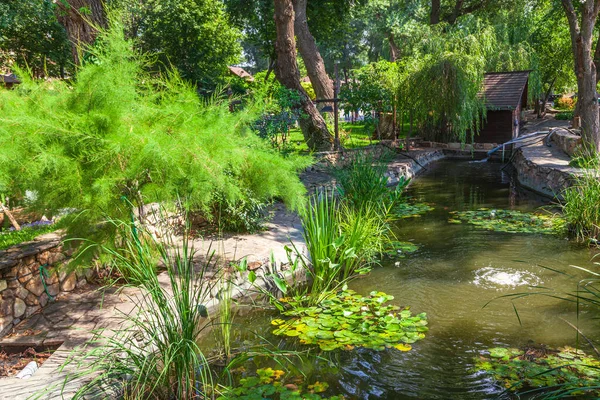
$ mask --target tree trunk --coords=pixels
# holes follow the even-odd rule
[[[400,54],[400,50],[398,46],[396,45],[393,33],[388,34],[388,40],[390,47],[390,62],[394,62],[399,58]]]
[[[551,93],[556,80],[556,77],[554,77],[550,84],[548,89],[546,92],[544,97],[542,101],[541,108],[540,112],[538,114],[538,118],[543,118],[546,114],[546,105],[548,101],[548,99]]]
[[[300,95],[301,99],[300,107],[302,112],[299,123],[308,146],[312,150],[326,151],[333,149],[333,139],[328,130],[325,122],[303,88],[300,83],[300,77],[296,57],[296,45],[294,35],[294,12],[292,0],[274,0],[275,5],[276,45],[277,61],[275,67],[275,74],[282,85],[289,89],[297,91]]]
[[[102,0],[68,0],[64,1],[56,0],[58,19],[65,28],[72,47],[72,53],[75,64],[80,64],[80,51],[82,45],[89,45],[93,43],[97,35],[98,29],[106,27],[107,22]]]
[[[597,77],[592,48],[593,44],[593,34],[600,7],[600,0],[586,0],[581,6],[581,24],[571,0],[562,0],[563,5],[569,24],[578,90],[578,99],[576,113],[581,119],[581,133],[585,151],[590,155],[596,154],[600,149],[600,130],[598,100],[596,88]]]
[[[310,32],[308,27],[306,10],[307,6],[307,0],[293,0],[295,16],[294,25],[294,30],[297,41],[297,46],[306,67],[308,76],[316,95],[316,99],[332,99],[334,95],[333,83],[327,74],[323,60],[318,49],[314,38]]]
[[[441,10],[441,0],[432,0],[431,2],[430,19],[430,25],[434,25],[439,23],[440,22]]]

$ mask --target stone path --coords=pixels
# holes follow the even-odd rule
[[[97,287],[90,287],[84,290],[78,289],[74,292],[59,296],[56,301],[48,305],[38,313],[26,319],[14,329],[15,333],[0,340],[0,346],[20,344],[30,346],[63,344],[30,379],[4,378],[0,380],[0,400],[18,400],[31,398],[46,399],[71,399],[74,393],[81,384],[81,380],[75,380],[64,386],[64,379],[72,366],[62,370],[58,369],[73,352],[92,338],[94,329],[119,329],[123,322],[122,315],[130,313],[135,310],[134,303],[127,297],[136,295],[134,288],[120,294],[113,290],[99,291]],[[207,240],[196,240],[193,245],[201,253],[210,247],[229,259],[239,259],[246,256],[250,262],[263,264],[273,254],[278,263],[288,259],[282,246],[289,245],[291,240],[303,249],[301,224],[298,216],[286,210],[282,204],[276,204],[273,208],[273,218],[265,231],[252,235],[232,235],[221,238],[214,244]],[[441,151],[434,149],[413,151],[410,155],[419,162],[405,156],[399,156],[390,164],[389,177],[391,182],[403,175],[413,177],[423,166],[444,156]],[[312,192],[316,187],[333,185],[333,179],[324,169],[314,168],[301,175],[305,184]],[[164,272],[159,277],[159,281],[166,286],[168,279]],[[213,298],[213,304],[209,305],[209,309],[217,304],[217,300]]]

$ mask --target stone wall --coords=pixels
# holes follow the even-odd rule
[[[559,200],[563,199],[563,191],[573,183],[573,177],[581,172],[577,169],[569,166],[570,158],[557,148],[547,146],[542,141],[530,146],[524,146],[516,150],[513,158],[512,163],[516,170],[519,183],[523,186],[547,197]]]
[[[572,157],[581,149],[582,141],[581,136],[569,133],[570,132],[557,131],[552,134],[551,138],[551,142],[555,145],[559,147],[563,152]]]
[[[0,336],[7,333],[24,318],[28,317],[42,308],[62,292],[69,292],[86,283],[85,277],[65,268],[66,263],[72,254],[72,250],[63,248],[61,235],[54,233],[39,236],[33,241],[20,244],[0,252]],[[46,272],[43,283],[40,266],[44,266],[42,273]]]

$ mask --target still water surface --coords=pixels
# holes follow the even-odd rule
[[[484,231],[465,224],[459,225],[447,223],[450,211],[486,208],[531,211],[545,204],[540,198],[519,188],[509,174],[502,171],[500,164],[444,161],[431,166],[411,184],[407,194],[418,202],[428,202],[436,209],[420,217],[402,220],[397,223],[396,234],[400,240],[413,242],[419,246],[419,251],[397,262],[393,261],[374,269],[370,276],[351,283],[351,288],[363,294],[379,290],[395,296],[394,304],[410,307],[414,313],[427,312],[430,330],[425,339],[414,344],[413,350],[405,353],[393,349],[379,352],[365,349],[342,353],[337,360],[341,368],[336,374],[319,377],[329,381],[332,390],[353,399],[479,399],[511,398],[483,374],[472,370],[476,356],[491,346],[508,346],[521,347],[530,343],[541,343],[551,346],[576,345],[576,334],[564,320],[575,322],[574,306],[549,297],[531,296],[515,301],[522,325],[516,316],[510,300],[497,298],[512,293],[535,292],[530,286],[537,285],[560,291],[576,290],[577,279],[564,276],[543,267],[566,271],[578,276],[584,276],[569,265],[595,268],[590,250],[560,237],[533,234],[514,234]],[[596,322],[584,320],[578,326],[588,333],[598,331]]]

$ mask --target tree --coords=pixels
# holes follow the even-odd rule
[[[294,22],[294,32],[296,36],[298,48],[307,70],[313,88],[318,99],[333,99],[334,95],[333,83],[327,74],[324,63],[314,38],[311,34],[309,30],[307,18],[307,0],[293,0],[295,17]]]
[[[297,91],[300,95],[300,106],[302,113],[299,119],[299,123],[308,146],[311,150],[331,150],[333,144],[331,135],[328,130],[325,122],[303,88],[300,83],[300,76],[296,56],[296,44],[294,36],[294,23],[295,15],[292,0],[275,0],[274,6],[276,33],[276,48],[277,60],[275,70],[277,78],[283,85],[289,89]]]
[[[131,30],[139,33],[140,48],[145,52],[158,55],[157,68],[168,69],[171,65],[175,66],[183,77],[195,83],[202,89],[209,91],[213,90],[227,71],[227,66],[238,62],[241,54],[239,42],[241,32],[231,24],[222,3],[218,0],[149,0],[142,3],[138,12],[140,16]]]
[[[48,76],[63,76],[70,63],[70,48],[66,33],[62,25],[58,21],[55,14],[55,4],[50,0],[37,1],[5,0],[0,6],[0,68],[12,69],[15,64],[22,68],[27,68],[35,77]]]
[[[561,0],[569,25],[572,51],[574,62],[574,69],[577,81],[578,95],[578,100],[575,113],[581,118],[581,130],[585,149],[590,155],[598,153],[600,149],[600,130],[598,102],[598,97],[596,87],[598,83],[596,65],[594,61],[593,38],[594,31],[600,9],[600,0],[585,0],[577,4],[577,10],[571,0]]]
[[[58,19],[64,26],[71,42],[72,54],[75,63],[79,64],[81,60],[79,54],[83,45],[89,45],[93,43],[98,33],[98,29],[106,27],[107,20],[102,0],[62,0],[56,2]]]

